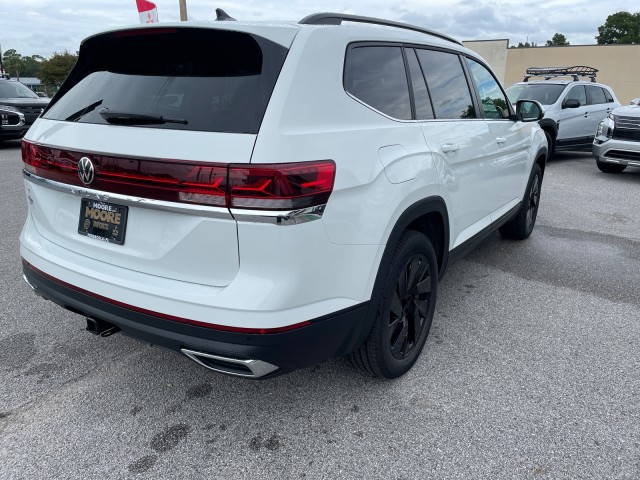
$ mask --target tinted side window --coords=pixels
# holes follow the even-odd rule
[[[412,117],[409,89],[402,51],[400,47],[375,46],[351,47],[347,53],[344,78],[344,84],[346,91],[373,108],[393,118],[408,120]]]
[[[612,102],[614,101],[613,97],[609,91],[605,88],[603,89],[605,96],[605,97],[608,103]]]
[[[580,106],[583,106],[587,104],[586,94],[585,89],[583,85],[572,86],[564,101],[572,99],[576,99],[580,101]]]
[[[413,90],[416,114],[416,119],[421,120],[430,119],[434,118],[431,102],[423,74],[415,52],[413,49],[405,49]]]
[[[466,58],[467,63],[475,82],[480,98],[485,118],[494,119],[499,119],[508,118],[510,114],[506,97],[503,92],[498,83],[490,72],[482,65],[472,59]]]
[[[418,49],[418,56],[425,76],[432,100],[436,118],[443,119],[461,119],[476,118],[476,114],[472,99],[463,69],[458,56],[450,53],[429,50]]]
[[[611,92],[605,88],[601,89],[604,90],[604,96],[607,100],[607,103],[613,102],[613,95],[611,95]]]
[[[588,104],[600,104],[607,103],[605,95],[602,88],[597,86],[587,86],[588,100]]]

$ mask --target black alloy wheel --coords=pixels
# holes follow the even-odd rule
[[[388,330],[391,353],[397,359],[406,359],[413,351],[420,338],[427,319],[431,288],[431,278],[427,260],[424,254],[416,254],[408,260],[401,272],[396,285],[395,291],[391,299]]]
[[[533,179],[530,187],[529,196],[529,201],[526,220],[526,224],[527,230],[531,231],[535,222],[537,215],[540,196],[540,181],[539,176],[537,172]]]
[[[521,240],[528,238],[532,232],[536,221],[540,200],[543,175],[539,164],[534,164],[530,176],[521,206],[516,215],[510,220],[501,226],[499,230],[502,236],[512,239]]]
[[[408,230],[402,234],[397,244],[392,247],[391,256],[381,264],[372,296],[369,317],[372,326],[364,343],[347,356],[352,365],[376,377],[391,379],[401,376],[413,366],[420,354],[428,336],[434,314],[438,285],[438,267],[437,258],[430,240],[423,234],[416,231]]]

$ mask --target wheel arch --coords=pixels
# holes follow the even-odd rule
[[[539,121],[539,124],[543,131],[547,132],[551,137],[553,144],[549,146],[549,152],[552,153],[555,149],[555,144],[557,136],[558,130],[558,126],[556,121],[550,118],[544,118]]]
[[[371,297],[373,299],[380,295],[383,285],[383,273],[388,269],[392,259],[395,247],[405,231],[410,230],[425,234],[430,240],[435,251],[438,263],[438,276],[440,281],[446,271],[449,257],[449,250],[450,232],[448,212],[446,204],[443,198],[438,196],[432,196],[420,200],[406,208],[395,223],[387,240],[385,249],[380,262],[376,276]],[[370,302],[368,311],[357,341],[355,345],[361,345],[369,334],[376,314],[374,302]]]
[[[396,222],[387,241],[386,248],[381,261],[381,267],[388,262],[394,247],[398,242],[403,233],[407,230],[413,230],[423,234],[429,238],[435,251],[438,260],[439,278],[443,275],[447,265],[449,249],[449,222],[447,208],[443,198],[435,196],[423,199],[409,206],[400,216]]]

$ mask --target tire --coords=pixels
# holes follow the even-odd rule
[[[625,170],[626,166],[626,165],[617,164],[606,162],[597,161],[597,166],[602,172],[607,173],[620,173]]]
[[[383,275],[379,298],[373,298],[371,306],[376,309],[372,328],[363,344],[347,356],[352,365],[376,377],[390,379],[399,377],[408,371],[419,357],[428,336],[434,314],[438,283],[438,269],[436,255],[431,243],[425,235],[409,230],[403,234],[395,248],[392,258],[385,271],[380,271],[377,275]]]
[[[547,140],[548,146],[548,158],[552,158],[551,157],[554,152],[554,143],[553,139],[551,135],[548,131],[544,131]]]
[[[528,238],[533,230],[537,216],[539,204],[542,181],[542,172],[539,164],[534,164],[531,172],[530,177],[522,204],[520,209],[515,217],[503,225],[499,230],[502,236],[513,239],[522,240]]]

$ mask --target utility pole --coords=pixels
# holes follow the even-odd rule
[[[180,20],[183,21],[187,21],[188,18],[187,13],[187,9],[186,0],[179,0],[180,16]]]

